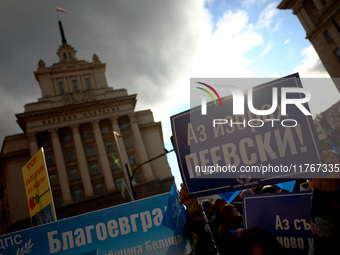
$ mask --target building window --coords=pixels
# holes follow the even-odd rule
[[[125,123],[121,123],[119,124],[120,130],[125,131],[123,130],[127,130],[127,124]]]
[[[60,93],[63,94],[65,93],[64,88],[63,82],[58,82],[58,85]]]
[[[91,175],[95,175],[99,173],[98,167],[97,164],[92,164],[90,167],[91,171],[90,169],[91,173]]]
[[[47,147],[51,146],[50,139],[48,138],[43,138],[42,141],[42,147]]]
[[[111,152],[114,151],[113,143],[111,142],[106,142],[106,144],[107,152]]]
[[[136,172],[134,175],[134,181],[139,184],[142,183],[143,179],[142,181],[142,176],[141,172]]]
[[[106,134],[109,133],[109,128],[106,126],[102,128],[102,133]]]
[[[55,186],[58,185],[58,180],[56,174],[50,174],[49,176],[50,184],[51,186]]]
[[[90,79],[88,78],[86,78],[85,81],[87,89],[90,90],[92,89]]]
[[[88,145],[90,146],[87,146],[87,156],[91,156],[95,155],[93,146],[92,145]]]
[[[340,34],[340,27],[337,21],[332,17],[331,16],[331,20],[334,25],[337,29],[337,30]]]
[[[63,135],[63,142],[66,143],[71,141],[71,139],[69,135],[65,135],[64,137]]]
[[[56,194],[54,195],[53,196],[53,200],[55,207],[60,207],[62,205],[62,201],[61,196],[60,194]]]
[[[122,184],[122,178],[116,178],[115,181],[116,186],[118,190],[121,190]]]
[[[126,148],[132,147],[132,146],[131,142],[129,138],[125,138],[124,140],[124,144]]]
[[[78,180],[79,178],[77,169],[72,169],[69,171],[70,175],[70,180],[74,181],[72,180]]]
[[[331,35],[327,29],[323,34],[325,38],[328,43],[333,40],[332,36]]]
[[[340,50],[338,47],[334,52],[334,53],[336,56],[339,62],[340,62]]]
[[[86,138],[90,138],[91,136],[91,131],[86,131],[83,133],[83,137]]]
[[[53,165],[54,164],[53,160],[53,156],[51,155],[46,155],[45,157],[46,165],[49,166]]]
[[[71,150],[67,151],[66,152],[67,161],[71,161],[75,159],[74,158],[73,151]]]
[[[135,155],[129,155],[129,161],[131,165],[133,165],[137,163],[136,160]]]
[[[83,193],[81,189],[78,189],[74,190],[74,200],[77,201],[81,201],[83,198]]]
[[[78,91],[78,89],[77,80],[72,80],[72,83],[74,91]]]
[[[68,52],[69,59],[70,57],[72,60],[72,56],[71,52]]]
[[[95,194],[98,195],[104,194],[104,188],[102,183],[98,183],[96,184],[95,185]]]

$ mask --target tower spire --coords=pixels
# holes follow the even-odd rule
[[[59,27],[61,35],[62,41],[62,45],[67,45],[67,43],[63,28],[62,24],[59,17],[59,12],[63,13],[67,13],[65,12],[67,11],[59,7],[57,7],[57,14]]]
[[[61,35],[62,43],[63,45],[67,45],[67,43],[63,28],[61,21],[59,20],[58,22]]]
[[[58,23],[62,41],[62,45],[59,48],[57,54],[59,57],[59,62],[63,62],[68,61],[68,62],[77,61],[76,54],[76,52],[72,46],[67,44],[66,38],[65,35],[62,24],[59,17],[59,12],[66,13],[66,10],[63,9],[59,7],[57,7],[57,11]]]

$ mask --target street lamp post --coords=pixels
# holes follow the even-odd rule
[[[127,187],[129,191],[132,196],[132,200],[136,200],[137,199],[137,195],[132,184],[132,181],[137,170],[143,166],[144,165],[165,155],[173,151],[175,150],[173,149],[169,151],[168,150],[164,148],[164,150],[165,152],[146,161],[140,164],[133,170],[132,169],[132,173],[130,176],[130,171],[129,166],[128,164],[123,164],[125,162],[123,162],[121,150],[118,142],[118,138],[116,137],[121,137],[121,135],[117,132],[114,129],[113,132],[119,155],[120,158],[123,166],[124,165],[125,167],[125,171],[123,168],[124,178],[125,180],[128,187]]]
[[[137,170],[145,164],[146,164],[165,155],[175,150],[173,149],[169,151],[168,150],[164,148],[165,152],[147,161],[140,164],[132,171],[132,175],[130,180],[132,180]]]
[[[118,138],[116,137],[121,137],[121,136],[118,132],[114,131],[113,132],[118,151],[120,160],[121,160],[121,164],[123,168],[124,179],[127,186],[127,188],[130,193],[132,197],[132,200],[135,200],[135,193],[131,183],[131,179],[133,178],[130,178],[129,168],[128,164],[124,164],[122,155],[120,147],[118,142]]]

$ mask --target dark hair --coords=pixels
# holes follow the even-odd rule
[[[221,198],[217,198],[219,199],[216,199],[214,205],[217,210],[219,208],[217,207],[224,206],[226,204],[225,200]]]
[[[228,231],[230,231],[232,226],[234,222],[234,218],[233,211],[235,207],[234,205],[230,204],[226,204],[223,209],[222,214],[222,225],[225,229],[223,230]]]
[[[268,186],[265,186],[262,188],[260,193],[263,194],[274,193],[278,193],[277,189],[274,187],[270,185],[266,185]]]
[[[213,205],[212,204],[211,202],[206,200],[206,202],[205,200],[202,204],[202,207],[205,209]]]
[[[257,227],[251,227],[253,228],[243,230],[236,233],[232,243],[232,255],[248,255],[253,249],[255,242],[259,245],[266,251],[266,255],[287,255],[288,253],[271,233],[261,228]]]

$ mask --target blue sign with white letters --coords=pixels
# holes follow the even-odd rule
[[[206,104],[203,99],[201,105],[171,117],[171,122],[173,134],[173,141],[182,178],[191,197],[195,197],[213,194],[217,194],[288,181],[299,178],[314,178],[322,172],[319,168],[320,163],[319,158],[320,146],[314,124],[308,105],[310,94],[308,90],[303,88],[297,73],[289,76],[251,88],[245,93],[235,85],[227,85],[233,83],[228,79],[191,79],[191,88],[196,93],[191,93],[191,100],[201,101],[198,98],[212,97],[216,94],[219,98]],[[233,92],[232,96],[225,96],[224,86]],[[211,94],[207,89],[211,87]],[[203,85],[209,86],[203,89]],[[247,80],[242,83],[251,82]],[[234,109],[238,107],[243,109]]]
[[[308,249],[312,242],[311,221],[310,211],[311,201],[311,192],[296,192],[292,193],[285,193],[269,194],[245,196],[242,198],[243,202],[243,206],[244,228],[248,229],[252,227],[260,227],[272,233],[281,244],[282,246],[286,248],[289,254],[300,255],[308,254]]]
[[[48,254],[69,255],[110,255],[133,254],[169,254],[186,254],[189,250],[187,239],[185,235],[174,232],[173,230],[161,224],[168,203],[169,193],[164,194],[116,206],[70,218],[16,232],[6,235],[0,236],[0,255],[21,255],[25,254],[32,255]]]

